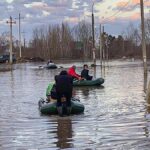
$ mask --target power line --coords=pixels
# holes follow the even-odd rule
[[[113,20],[113,18],[109,18],[111,19],[104,20],[104,24],[105,23],[109,22]],[[136,4],[133,8],[133,9],[139,5],[140,4]],[[116,16],[117,16],[117,15],[116,14]]]
[[[130,0],[126,3],[126,4],[121,7],[117,12],[110,16],[104,19],[103,21],[106,21],[110,19],[108,18],[111,18],[115,16],[121,12],[127,5],[128,7],[128,4],[132,1]]]
[[[126,3],[126,4],[121,7],[118,11],[111,16],[106,18],[103,20],[101,20],[105,23],[109,23],[107,22],[112,21],[113,18],[111,17],[117,16],[128,4],[132,1],[130,0]],[[134,6],[132,9],[134,9],[139,5],[141,4],[139,3],[138,3],[135,5]],[[146,1],[147,0],[143,1],[146,2]],[[109,20],[109,18],[110,18],[110,19]]]

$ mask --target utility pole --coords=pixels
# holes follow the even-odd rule
[[[19,35],[19,53],[20,51],[19,55],[21,59],[22,56],[22,51],[21,47],[22,49],[21,44],[21,19],[24,19],[22,18],[21,17],[20,12],[19,14],[19,18],[14,18],[19,20],[19,33],[18,31]]]
[[[11,65],[13,63],[12,54],[12,46],[13,48],[12,41],[12,24],[13,24],[17,23],[11,19],[13,18],[10,16],[10,21],[5,22],[8,24],[10,24],[10,50],[9,51],[10,55],[9,53],[10,57],[10,61],[9,61]]]
[[[93,62],[95,67],[96,65],[96,60],[95,49],[96,51],[95,46],[95,37],[94,24],[94,15],[93,11],[94,3],[93,1],[92,8],[92,44],[93,58]]]
[[[105,66],[105,43],[104,45],[105,41],[104,29],[104,25],[102,28],[102,51],[104,63]]]
[[[100,49],[100,61],[101,73],[101,77],[102,75],[102,28],[100,23],[100,37],[99,41]]]
[[[105,37],[105,42],[106,52],[106,56],[107,66],[108,68],[108,64],[109,54],[109,47],[108,34],[106,34]]]
[[[144,74],[147,74],[147,63],[146,48],[145,36],[145,32],[144,17],[144,7],[143,0],[140,0],[141,14],[141,23],[142,37],[142,45],[143,59],[144,70]]]
[[[105,77],[105,57],[106,59],[105,54],[105,31],[104,33],[105,29],[103,25],[102,30],[102,53],[103,63],[104,75]]]

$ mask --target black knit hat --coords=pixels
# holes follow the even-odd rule
[[[66,70],[62,70],[60,73],[60,75],[67,75],[67,71]]]

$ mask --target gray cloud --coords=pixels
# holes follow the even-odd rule
[[[79,20],[84,17],[85,12],[89,12],[89,14],[91,14],[92,6],[92,0],[14,0],[10,3],[6,2],[6,0],[0,0],[0,15],[1,13],[0,20],[0,31],[3,32],[9,30],[8,25],[5,23],[8,18],[9,20],[10,14],[13,18],[13,19],[17,17],[18,19],[18,14],[21,13],[21,16],[25,18],[21,20],[22,30],[26,32],[26,35],[31,36],[32,31],[35,27],[43,25],[54,24],[59,24],[66,20],[72,25],[74,24],[77,19]],[[134,9],[136,9],[132,6],[126,8],[122,8],[116,7],[118,8],[113,8],[110,3],[110,5],[106,8],[116,10],[122,9],[122,11],[130,11]],[[100,11],[95,9],[94,8],[95,18],[95,23],[99,24],[99,17],[95,14]],[[14,25],[13,30],[15,35],[18,36],[17,29],[18,31],[18,25]],[[95,6],[96,4],[97,3],[103,3],[106,1],[102,0],[95,0]],[[91,22],[91,18],[86,16],[85,18]],[[108,10],[104,10],[105,13]],[[108,30],[112,30],[112,27]],[[18,24],[18,20],[16,20],[17,22]],[[119,28],[118,31],[119,33]]]

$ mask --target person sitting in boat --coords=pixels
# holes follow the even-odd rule
[[[74,64],[72,67],[68,69],[68,74],[74,79],[81,80],[81,76],[75,72],[76,68],[76,66]]]
[[[56,86],[56,84],[54,83],[50,83],[47,88],[46,92],[47,102],[56,101],[57,99]]]
[[[54,64],[53,61],[49,59],[47,63],[47,65],[52,64]]]
[[[88,65],[86,64],[84,64],[83,69],[81,72],[81,77],[87,80],[92,80],[93,76],[90,76],[89,74]]]
[[[73,86],[73,79],[69,76],[71,75],[68,75],[67,71],[64,70],[60,72],[60,74],[55,76],[56,85],[57,101],[57,109],[60,116],[64,115],[62,113],[62,99],[63,101],[65,97],[66,100],[67,110],[68,115],[70,114],[71,110],[71,101]]]

